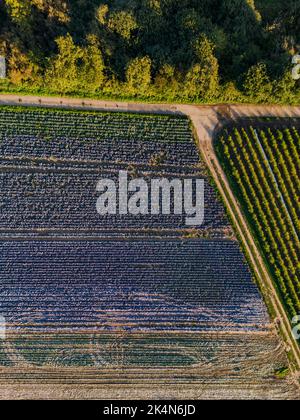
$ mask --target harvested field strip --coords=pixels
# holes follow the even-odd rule
[[[11,348],[7,351],[1,346],[0,385],[20,384],[24,387],[31,385],[60,385],[63,376],[65,385],[80,385],[83,392],[89,386],[98,387],[102,384],[107,387],[122,386],[127,387],[134,386],[135,390],[146,385],[152,389],[162,383],[167,386],[176,384],[186,390],[192,385],[195,390],[199,385],[199,399],[204,391],[212,388],[221,395],[230,389],[236,395],[243,390],[244,396],[258,398],[268,397],[291,398],[296,395],[296,387],[287,379],[278,379],[275,373],[285,362],[284,350],[278,345],[278,339],[268,332],[255,336],[251,334],[229,334],[219,333],[217,342],[214,335],[206,332],[199,334],[154,334],[124,332],[118,335],[114,334],[88,334],[78,335],[77,341],[71,336],[60,334],[44,336],[40,334],[29,335],[16,332],[9,337]],[[27,367],[23,366],[21,374],[18,359],[27,362]]]

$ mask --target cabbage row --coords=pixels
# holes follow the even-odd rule
[[[37,330],[44,328],[51,330],[71,329],[112,330],[117,326],[130,330],[223,330],[242,330],[262,329],[267,322],[267,315],[258,291],[251,279],[251,275],[243,258],[237,242],[228,240],[186,240],[133,240],[75,241],[0,241],[1,272],[0,311],[6,318],[12,328],[27,328]]]
[[[182,229],[186,227],[184,216],[156,216],[126,217],[116,216],[100,217],[96,211],[96,183],[102,177],[116,179],[117,172],[121,169],[126,169],[135,177],[139,176],[157,178],[163,176],[173,177],[206,178],[205,221],[199,230],[203,232],[208,230],[212,233],[230,228],[222,206],[209,182],[195,143],[188,119],[183,117],[65,111],[10,108],[3,107],[0,112],[0,228],[4,234],[6,229],[60,229],[60,234],[64,230],[90,230],[91,234],[100,229]]]
[[[62,230],[67,229],[77,230],[78,235],[81,229],[92,231],[103,229],[175,229],[186,229],[185,215],[142,215],[138,216],[128,215],[122,216],[118,214],[114,215],[100,216],[96,210],[96,202],[99,195],[96,191],[96,186],[99,179],[108,177],[118,183],[118,174],[114,172],[84,172],[72,173],[58,172],[53,170],[26,172],[16,169],[0,173],[0,227],[2,231],[6,229],[57,229]],[[205,218],[200,230],[225,229],[228,225],[222,205],[216,198],[213,188],[206,182],[205,189]],[[151,198],[149,193],[149,212],[151,208]],[[159,177],[154,172],[152,176]]]
[[[109,161],[150,164],[181,165],[199,165],[199,157],[189,125],[188,119],[168,116],[153,116],[113,114],[112,113],[98,114],[83,112],[39,110],[9,111],[1,109],[0,114],[0,153],[1,157],[9,156],[14,157],[46,158],[61,160],[90,161],[102,162]]]

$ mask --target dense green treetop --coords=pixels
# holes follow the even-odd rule
[[[0,2],[0,54],[7,56],[8,80],[0,85],[2,89],[37,89],[57,93],[77,93],[107,96],[139,97],[145,99],[196,101],[200,102],[249,100],[260,102],[299,102],[299,84],[291,79],[291,57],[300,50],[300,0],[173,0],[6,0]]]

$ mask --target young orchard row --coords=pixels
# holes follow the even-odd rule
[[[287,129],[242,127],[236,128],[231,127],[224,132],[219,141],[218,148],[221,160],[238,193],[246,213],[259,241],[268,263],[272,271],[277,286],[280,291],[291,317],[300,313],[300,218],[299,154],[300,148],[298,129],[294,128]]]

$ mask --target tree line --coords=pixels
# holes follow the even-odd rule
[[[210,102],[223,101],[233,102],[244,101],[290,103],[300,102],[299,83],[291,78],[291,57],[300,51],[298,27],[300,23],[300,1],[287,0],[283,3],[278,0],[109,0],[6,0],[0,4],[0,54],[7,58],[8,78],[0,84],[0,90],[43,91],[64,94],[88,94],[100,97],[116,97],[180,101]]]

